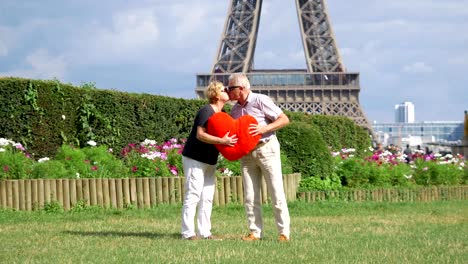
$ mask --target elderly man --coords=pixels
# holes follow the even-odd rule
[[[283,127],[289,123],[289,119],[283,112],[268,96],[260,94],[254,93],[250,90],[250,83],[245,74],[239,73],[234,73],[229,77],[228,92],[230,100],[238,101],[233,107],[231,112],[232,118],[238,118],[247,114],[253,116],[259,123],[248,128],[251,135],[262,135],[261,139],[257,147],[240,160],[241,166],[241,171],[244,185],[245,209],[250,233],[241,239],[245,241],[253,241],[261,239],[263,235],[263,226],[261,204],[261,188],[262,176],[265,177],[269,193],[271,194],[272,204],[274,211],[276,223],[279,234],[278,241],[290,241],[290,218],[283,186],[282,169],[280,155],[280,145],[275,135],[275,131]]]

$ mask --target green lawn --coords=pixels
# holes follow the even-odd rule
[[[247,233],[243,206],[215,207],[212,218],[214,234],[222,236],[224,241],[184,241],[179,238],[181,206],[161,206],[148,210],[108,210],[92,208],[76,212],[61,213],[0,211],[0,263],[271,263],[466,263],[468,259],[468,201],[445,201],[429,203],[357,203],[335,202],[311,203],[296,202],[290,204],[292,223],[292,241],[285,243],[278,242],[271,207],[264,206],[265,239],[258,242],[243,242],[239,238]]]

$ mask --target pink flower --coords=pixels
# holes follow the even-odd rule
[[[9,170],[9,168],[6,164],[3,168],[4,172],[8,172]]]
[[[95,171],[99,169],[98,168],[97,166],[93,166],[92,165],[91,170]]]
[[[133,174],[134,173],[138,171],[138,170],[137,166],[133,166],[132,169]]]
[[[424,167],[423,170],[423,171],[427,171],[428,169],[428,167]]]

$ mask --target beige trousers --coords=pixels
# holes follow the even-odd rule
[[[290,218],[283,185],[283,179],[280,154],[280,146],[276,136],[272,136],[272,138],[266,143],[261,144],[255,149],[241,159],[241,168],[244,187],[244,202],[249,230],[257,237],[262,237],[263,225],[261,203],[261,189],[262,177],[264,177],[267,185],[268,192],[271,196],[271,200],[277,227],[279,234],[285,234],[289,239],[290,233]]]

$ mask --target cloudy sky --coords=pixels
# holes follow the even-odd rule
[[[195,98],[195,74],[210,72],[223,29],[229,0],[141,0],[137,1],[117,0],[0,0],[0,76],[15,76],[39,79],[57,79],[63,82],[77,85],[92,82],[99,88],[139,93],[146,93],[185,98]],[[392,122],[394,118],[394,105],[408,100],[415,103],[416,121],[431,121],[442,120],[463,121],[463,111],[468,109],[468,0],[328,0],[328,9],[339,49],[347,70],[351,72],[360,72],[361,84],[360,101],[369,120],[380,122]],[[255,68],[271,69],[306,68],[294,0],[265,0],[263,6],[255,56]]]

